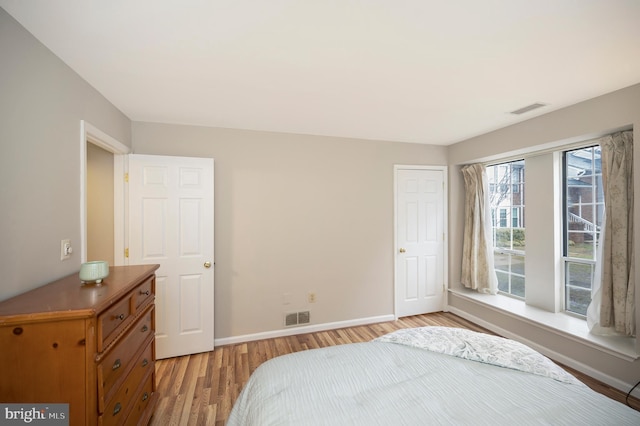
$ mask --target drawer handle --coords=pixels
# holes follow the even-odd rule
[[[122,407],[120,403],[118,401],[115,406],[113,412],[113,416],[117,415],[121,410]]]
[[[149,397],[147,392],[146,392],[143,394],[142,401],[146,401],[148,398]]]
[[[143,333],[148,331],[149,329],[147,325],[144,325],[141,330],[142,333],[143,331]]]
[[[141,295],[149,296],[150,295],[150,291],[148,290],[144,291],[140,290],[139,294],[140,292],[140,296]]]
[[[112,367],[112,370],[116,370],[121,367],[121,360],[117,358]]]
[[[142,367],[146,367],[149,363],[148,359],[145,358],[144,360],[143,358]]]
[[[124,320],[125,316],[125,314],[121,313],[123,314],[116,315],[115,314],[114,319],[123,320]]]

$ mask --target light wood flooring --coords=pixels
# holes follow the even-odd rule
[[[155,413],[150,422],[151,426],[178,425],[224,425],[234,402],[251,374],[260,364],[273,357],[305,350],[349,343],[365,342],[398,329],[433,325],[459,327],[494,334],[453,314],[443,312],[402,318],[397,321],[263,340],[217,347],[214,351],[158,361],[156,365],[159,398]],[[574,370],[564,367],[593,389],[614,399],[624,403],[625,394]],[[640,400],[632,397],[629,401],[637,410],[640,406]]]

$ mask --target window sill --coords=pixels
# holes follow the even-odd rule
[[[551,313],[538,308],[526,305],[523,301],[503,295],[491,295],[478,293],[473,291],[449,289],[450,293],[462,298],[484,306],[488,308],[506,315],[511,316],[553,332],[628,361],[633,361],[640,358],[636,348],[636,339],[612,336],[599,336],[590,333],[585,320],[563,313]]]

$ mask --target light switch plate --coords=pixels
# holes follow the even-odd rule
[[[73,252],[72,247],[70,241],[70,239],[64,239],[62,240],[61,241],[61,260],[66,260],[70,258]]]

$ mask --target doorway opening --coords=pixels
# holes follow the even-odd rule
[[[114,169],[113,165],[114,159],[114,154],[87,141],[87,196],[86,201],[87,207],[87,261],[107,261],[110,265],[114,265]]]
[[[125,265],[124,248],[126,244],[125,224],[126,204],[124,179],[126,154],[130,153],[130,148],[84,120],[81,120],[80,160],[81,168],[80,184],[81,190],[80,214],[81,220],[81,264],[98,255],[100,260],[110,260],[110,265]],[[95,209],[109,209],[111,212],[103,212],[108,219],[102,218]],[[94,175],[98,168],[102,169],[97,183]],[[104,180],[110,175],[112,179],[112,185],[105,184]],[[108,196],[109,200],[100,200],[96,205],[94,200]],[[111,175],[107,170],[109,161],[111,165]],[[111,251],[111,255],[106,254],[105,250]],[[91,167],[91,177],[89,177],[89,167]]]

